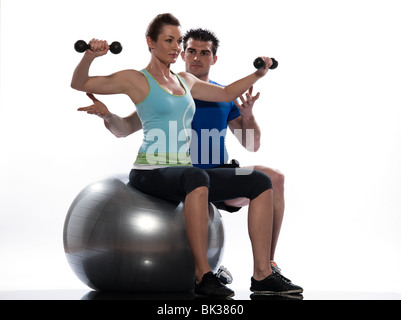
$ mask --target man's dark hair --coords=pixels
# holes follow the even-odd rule
[[[199,29],[192,29],[186,32],[186,33],[183,38],[184,52],[187,48],[187,43],[190,38],[197,41],[207,42],[211,41],[212,43],[212,52],[214,56],[216,55],[218,47],[219,47],[219,40],[213,32],[205,29],[197,28]]]

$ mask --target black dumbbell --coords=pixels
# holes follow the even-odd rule
[[[83,40],[79,40],[75,43],[74,47],[76,51],[82,53],[89,49],[90,49],[90,45],[89,45]],[[118,54],[122,51],[122,47],[120,43],[116,41],[115,41],[110,44],[109,49],[113,54]]]
[[[256,69],[262,69],[264,68],[266,64],[264,59],[259,57],[255,59],[253,64]],[[271,58],[271,59],[273,63],[270,67],[269,69],[273,69],[277,68],[278,64],[277,60],[276,60],[273,58]]]

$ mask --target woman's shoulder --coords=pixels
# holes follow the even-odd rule
[[[117,81],[124,84],[125,92],[131,98],[134,103],[137,103],[145,98],[148,93],[149,89],[148,83],[145,75],[140,71],[133,69],[125,69],[127,70],[122,70],[115,73],[111,76],[116,78]]]
[[[134,69],[125,69],[127,70],[122,70],[115,73],[116,74],[124,77],[135,78],[143,78],[144,76],[143,70],[139,71]]]
[[[181,72],[177,74],[177,75],[184,79],[189,88],[193,88],[192,87],[197,81],[199,81],[197,77],[196,77],[190,73],[186,72]]]

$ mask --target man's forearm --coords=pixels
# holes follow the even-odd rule
[[[256,152],[260,147],[260,143],[261,131],[253,115],[252,116],[245,118],[247,117],[242,117],[242,145],[249,151],[251,151]],[[247,130],[249,134],[250,129],[252,134],[248,135]]]
[[[138,124],[131,122],[126,118],[122,118],[114,114],[110,113],[110,114],[104,117],[104,123],[107,129],[117,137],[119,138],[128,136],[134,132],[138,131],[141,127],[138,126]]]

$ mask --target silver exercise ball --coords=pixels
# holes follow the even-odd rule
[[[64,247],[68,262],[79,279],[94,290],[134,292],[170,292],[191,291],[194,286],[194,266],[185,228],[183,203],[176,204],[142,193],[128,184],[128,179],[121,176],[104,179],[89,185],[80,192],[70,206],[65,222],[63,235]],[[212,271],[216,272],[221,261],[224,247],[224,229],[220,214],[217,208],[209,204],[209,231],[207,256]]]

